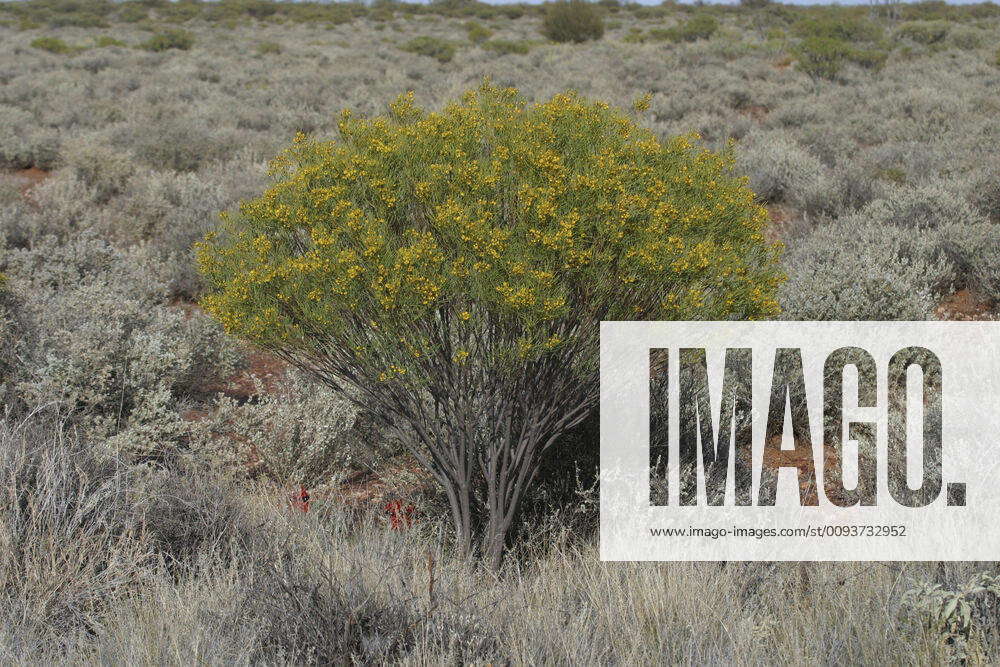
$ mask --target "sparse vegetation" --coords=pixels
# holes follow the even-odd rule
[[[539,34],[551,6],[450,0],[430,3],[327,3],[32,0],[0,4],[0,472],[7,495],[0,512],[0,652],[8,664],[501,664],[992,664],[1000,661],[1000,633],[992,563],[707,564],[601,563],[597,554],[597,426],[590,419],[550,448],[507,536],[508,555],[498,573],[459,556],[450,501],[374,406],[316,381],[268,351],[238,342],[195,304],[213,288],[197,270],[192,245],[218,226],[220,211],[246,223],[240,202],[258,202],[271,185],[267,165],[301,132],[304,169],[330,165],[321,153],[340,132],[341,108],[353,109],[354,155],[393,158],[324,205],[318,192],[347,184],[328,171],[306,177],[260,219],[278,221],[277,204],[291,206],[296,229],[322,232],[340,221],[322,208],[345,199],[399,227],[394,248],[355,263],[371,268],[401,255],[409,213],[390,216],[384,194],[433,222],[450,195],[474,230],[489,222],[464,178],[491,165],[468,125],[456,124],[435,159],[416,160],[399,151],[407,123],[445,122],[447,99],[486,76],[521,90],[528,109],[571,87],[579,100],[603,100],[630,129],[640,125],[662,146],[696,131],[712,156],[733,153],[733,178],[743,177],[770,214],[764,236],[786,244],[778,268],[789,276],[775,296],[784,319],[996,319],[1000,312],[1000,165],[988,149],[995,140],[1000,12],[995,6],[921,2],[878,7],[640,5],[607,1],[583,10],[612,19],[558,45]],[[406,121],[385,105],[410,89],[425,113]],[[440,307],[456,317],[496,316],[496,308],[455,302]],[[586,136],[585,128],[539,125],[538,145],[556,137]],[[494,284],[473,276],[446,293],[452,298]],[[696,20],[717,29],[689,42],[680,32]],[[288,499],[302,484],[313,498],[307,515]],[[433,202],[418,207],[415,188],[432,183]],[[563,147],[553,151],[568,167],[579,164]],[[610,170],[594,170],[598,182],[616,177]],[[528,165],[505,171],[527,179]],[[330,248],[351,250],[342,236]],[[387,118],[382,130],[365,119]]]

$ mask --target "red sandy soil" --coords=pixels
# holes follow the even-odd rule
[[[765,237],[771,242],[778,241],[788,237],[788,232],[792,222],[792,211],[784,206],[776,204],[766,206],[769,214],[770,222],[764,230]]]
[[[988,302],[980,296],[967,289],[963,289],[944,299],[935,311],[936,317],[940,320],[967,321],[988,320],[996,320],[998,315],[992,312]]]
[[[50,173],[34,167],[25,169],[11,170],[0,170],[0,175],[8,177],[16,183],[22,197],[31,204],[36,204],[30,195],[30,191],[49,177]]]

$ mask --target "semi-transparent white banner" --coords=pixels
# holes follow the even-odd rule
[[[603,560],[1000,560],[1000,322],[602,322],[601,337],[601,556]]]

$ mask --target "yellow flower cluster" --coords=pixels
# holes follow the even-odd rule
[[[549,330],[560,321],[586,313],[603,319],[769,317],[778,311],[774,296],[782,277],[775,267],[779,248],[763,241],[767,215],[743,181],[732,174],[732,153],[702,150],[696,134],[661,141],[622,112],[567,92],[539,104],[527,104],[515,90],[484,84],[435,114],[420,110],[409,92],[392,103],[386,116],[362,120],[345,111],[339,121],[340,139],[327,142],[301,136],[270,165],[275,184],[221,223],[229,234],[208,237],[199,247],[199,264],[212,289],[204,304],[232,332],[253,340],[300,342],[305,332],[336,330],[350,340],[351,328],[370,321],[409,340],[413,323],[450,308],[464,326],[489,321],[490,312],[531,332],[511,345],[516,354],[555,348],[566,342]],[[386,380],[402,375],[389,367]]]

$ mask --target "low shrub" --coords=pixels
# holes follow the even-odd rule
[[[915,235],[901,228],[870,225],[862,214],[855,218],[827,225],[790,247],[783,262],[788,277],[779,294],[783,318],[793,320],[923,320],[930,316],[941,293],[947,290],[954,277],[953,266],[944,258],[935,236]]]
[[[980,29],[969,26],[961,25],[957,25],[952,27],[946,38],[946,43],[950,46],[962,50],[974,50],[983,46],[986,42],[986,33]]]
[[[77,48],[69,45],[59,38],[51,37],[41,37],[31,41],[31,47],[49,52],[55,54],[64,55],[72,53],[78,50]]]
[[[193,45],[195,41],[194,35],[187,31],[178,29],[171,29],[161,32],[157,32],[148,40],[141,44],[141,48],[154,52],[160,52],[172,49],[185,50],[189,50]]]
[[[402,50],[424,56],[434,58],[440,63],[444,64],[452,61],[457,50],[456,45],[452,42],[434,37],[428,36],[420,36],[409,41],[401,47]]]
[[[480,45],[485,50],[491,51],[501,55],[516,54],[523,55],[529,53],[531,46],[530,42],[522,40],[509,40],[498,39],[486,41]]]
[[[881,38],[882,34],[881,28],[877,23],[862,17],[845,15],[841,10],[813,18],[803,19],[792,26],[792,31],[797,35],[804,38],[821,38],[838,40],[850,43],[859,42],[873,42]]]
[[[542,34],[549,40],[559,43],[578,43],[601,38],[605,31],[602,9],[585,0],[558,0],[547,5],[543,19],[541,29]]]
[[[277,55],[282,53],[282,48],[280,44],[275,42],[265,41],[258,43],[256,50],[259,55]]]
[[[370,455],[361,444],[353,440],[351,432],[357,421],[359,410],[342,396],[317,383],[295,369],[288,369],[277,391],[266,391],[261,380],[255,378],[256,392],[252,401],[241,401],[223,396],[218,397],[208,417],[193,427],[200,455],[208,459],[240,466],[253,459],[257,471],[283,487],[301,485],[310,488],[328,484],[351,471],[352,459]]]
[[[948,34],[951,27],[950,24],[944,21],[910,21],[902,24],[896,29],[896,37],[906,39],[924,45],[931,45],[943,41]]]
[[[749,177],[750,187],[762,202],[778,202],[796,198],[825,173],[821,162],[786,135],[776,132],[752,134],[745,139],[737,154],[737,168]]]
[[[465,27],[468,38],[473,44],[481,44],[492,37],[493,31],[474,21],[470,21]]]
[[[709,39],[718,29],[719,25],[717,19],[712,15],[700,12],[678,27],[676,34],[680,41],[684,41],[691,42],[703,39]]]
[[[835,38],[810,36],[804,39],[792,50],[797,58],[796,68],[814,79],[820,79],[833,80],[837,78],[843,65],[853,54],[853,50],[850,44]]]
[[[102,35],[95,40],[95,46],[99,48],[116,47],[127,47],[127,44],[123,41],[107,36]]]

